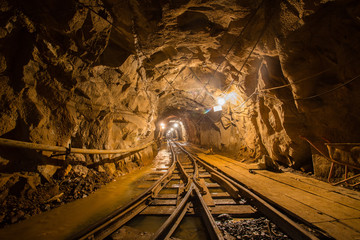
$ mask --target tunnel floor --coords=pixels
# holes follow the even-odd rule
[[[193,146],[189,147],[189,149],[207,162],[215,166],[220,170],[232,176],[253,190],[259,193],[277,205],[282,207],[286,211],[290,211],[311,224],[317,227],[336,239],[360,239],[360,192],[351,190],[338,186],[333,186],[330,184],[316,179],[289,172],[276,173],[265,170],[260,170],[252,169],[252,165],[241,163],[230,158],[216,154],[207,155],[203,149]]]
[[[266,170],[254,169],[252,165],[244,164],[227,157],[216,154],[206,154],[206,150],[190,145],[183,144],[186,148],[197,154],[198,156],[227,174],[232,176],[253,190],[262,195],[286,211],[292,212],[310,224],[329,234],[336,239],[360,239],[360,193],[311,178],[290,172],[275,173]],[[0,239],[63,239],[67,238],[80,229],[102,218],[128,202],[144,190],[144,183],[142,179],[158,168],[164,167],[169,160],[169,153],[164,143],[153,163],[153,164],[118,178],[113,182],[86,198],[78,200],[16,224],[0,229]]]

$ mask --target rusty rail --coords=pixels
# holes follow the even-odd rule
[[[190,155],[195,159],[206,169],[211,173],[215,173],[216,175],[221,176],[223,180],[227,182],[228,187],[235,187],[240,193],[240,195],[244,197],[253,204],[266,216],[277,225],[292,238],[295,239],[301,240],[305,239],[318,240],[319,238],[307,231],[300,225],[295,222],[286,215],[282,213],[259,196],[245,187],[236,182],[236,181],[226,174],[215,169],[215,167],[207,163],[200,158],[184,149],[181,145],[177,144],[183,151]]]
[[[166,213],[160,213],[169,216],[162,226],[156,232],[151,239],[157,240],[170,238],[178,227],[184,217],[188,212],[200,216],[205,224],[210,239],[215,240],[223,240],[224,238],[215,221],[212,215],[217,213],[212,212],[217,206],[209,200],[209,196],[206,193],[207,189],[206,185],[202,185],[204,172],[213,179],[217,179],[218,186],[225,188],[231,197],[236,200],[244,197],[272,221],[276,224],[288,235],[294,239],[308,239],[317,240],[318,238],[305,230],[299,225],[283,214],[253,192],[239,184],[230,177],[211,166],[179,145],[178,146],[187,156],[191,163],[191,167],[184,168],[181,161],[178,159],[171,143],[170,144],[171,153],[173,163],[169,169],[155,184],[136,199],[119,210],[116,211],[100,222],[84,230],[73,239],[105,239],[116,231],[130,220],[139,214],[159,214],[155,211],[151,210],[151,206],[163,206],[156,203],[161,198],[157,195],[169,182],[172,178],[175,168],[178,170],[177,178],[186,180],[183,182],[187,187],[179,187],[176,203],[171,211]],[[199,173],[201,167],[202,177]],[[214,206],[211,211],[209,206]],[[190,175],[188,169],[192,169]],[[255,213],[257,210],[252,208]],[[254,212],[249,213],[254,215]]]
[[[95,239],[104,239],[123,225],[135,216],[140,212],[146,207],[146,203],[152,196],[160,191],[164,184],[163,184],[172,173],[175,167],[175,157],[173,154],[172,159],[172,163],[168,171],[157,181],[149,188],[139,196],[135,199],[123,207],[115,211],[100,221],[86,228],[74,235],[72,239],[76,240]]]

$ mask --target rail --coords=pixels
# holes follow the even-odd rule
[[[275,223],[285,232],[294,239],[307,239],[318,240],[318,238],[306,230],[298,224],[275,208],[268,203],[259,196],[243,186],[239,184],[235,181],[229,176],[224,173],[217,170],[212,166],[203,161],[202,159],[192,154],[183,148],[181,145],[177,144],[184,151],[189,155],[190,155],[194,158],[210,172],[222,177],[228,184],[229,186],[233,186],[237,188],[242,196],[243,196],[253,203],[257,208],[261,210],[261,212]]]
[[[172,163],[168,171],[157,181],[150,187],[140,195],[132,201],[123,207],[115,211],[100,221],[82,230],[71,238],[75,240],[96,239],[103,239],[105,238],[118,228],[120,227],[133,217],[143,210],[146,203],[153,195],[159,192],[166,181],[173,171],[175,167],[175,157],[176,156],[172,155]],[[123,217],[125,219],[121,221],[116,221]],[[128,216],[125,215],[128,214]]]
[[[229,176],[211,166],[195,155],[185,150],[180,144],[175,143],[168,141],[170,147],[172,164],[168,169],[159,179],[155,178],[156,183],[154,184],[133,201],[125,206],[117,210],[101,221],[81,231],[72,239],[107,239],[111,236],[117,237],[116,235],[119,229],[132,219],[139,215],[147,216],[160,215],[167,216],[166,220],[155,232],[151,237],[152,240],[170,239],[173,235],[185,216],[192,215],[200,216],[208,234],[208,238],[214,240],[223,240],[224,238],[213,217],[224,213],[234,214],[239,217],[246,217],[251,218],[256,217],[260,211],[262,215],[267,217],[273,222],[289,236],[296,240],[305,239],[317,240],[319,238],[307,231],[288,217],[276,209],[260,197],[234,180]],[[174,188],[173,184],[177,185],[177,193],[170,194],[166,189]],[[182,151],[182,155],[174,151],[175,146]],[[208,188],[226,189],[223,191],[214,190],[210,192]],[[155,171],[155,175],[162,173]],[[244,197],[247,202],[242,202]],[[174,183],[177,178],[178,184]],[[269,233],[271,237],[271,229]]]

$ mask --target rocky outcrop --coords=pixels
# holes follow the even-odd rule
[[[328,171],[317,171],[319,176],[326,176],[329,170],[329,164],[327,160],[323,163],[316,160],[320,154],[309,145],[302,137],[310,139],[319,147],[325,150],[323,143],[327,141],[334,142],[359,142],[358,134],[354,134],[359,121],[357,113],[358,104],[359,71],[355,70],[352,63],[359,62],[359,57],[354,53],[359,51],[357,36],[359,4],[354,1],[319,1],[315,2],[305,1],[283,1],[272,4],[257,2],[244,6],[234,5],[225,5],[219,0],[216,6],[208,2],[196,7],[190,3],[175,10],[179,18],[165,22],[169,29],[166,36],[176,36],[169,39],[176,50],[179,45],[188,47],[189,60],[182,69],[191,68],[192,76],[184,70],[176,77],[193,83],[188,85],[188,92],[195,92],[192,97],[206,109],[216,104],[215,100],[217,96],[234,94],[236,98],[224,106],[221,117],[211,112],[202,118],[201,125],[195,128],[197,133],[192,134],[192,141],[208,147],[214,147],[226,153],[230,152],[242,159],[246,157],[256,160],[268,155],[274,163],[310,171],[313,164]],[[255,16],[256,21],[250,21],[256,5],[260,7]],[[192,119],[193,125],[200,122],[201,114]],[[185,24],[183,19],[191,23],[193,17],[199,25]],[[214,25],[223,27],[214,34]],[[184,114],[178,113],[179,118],[184,118]],[[188,130],[193,131],[194,127],[189,125]],[[211,95],[203,89],[204,84]],[[247,21],[251,27],[245,28]],[[220,10],[221,14],[213,15]],[[176,14],[170,11],[172,17]],[[173,62],[178,60],[173,56]],[[173,40],[179,39],[180,43]]]

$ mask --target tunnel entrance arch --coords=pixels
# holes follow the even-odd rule
[[[172,115],[169,116],[159,121],[157,125],[157,129],[158,133],[157,135],[159,139],[164,139],[166,138],[171,139],[175,139],[181,141],[186,141],[188,140],[186,128],[185,128],[184,124],[179,117]]]

